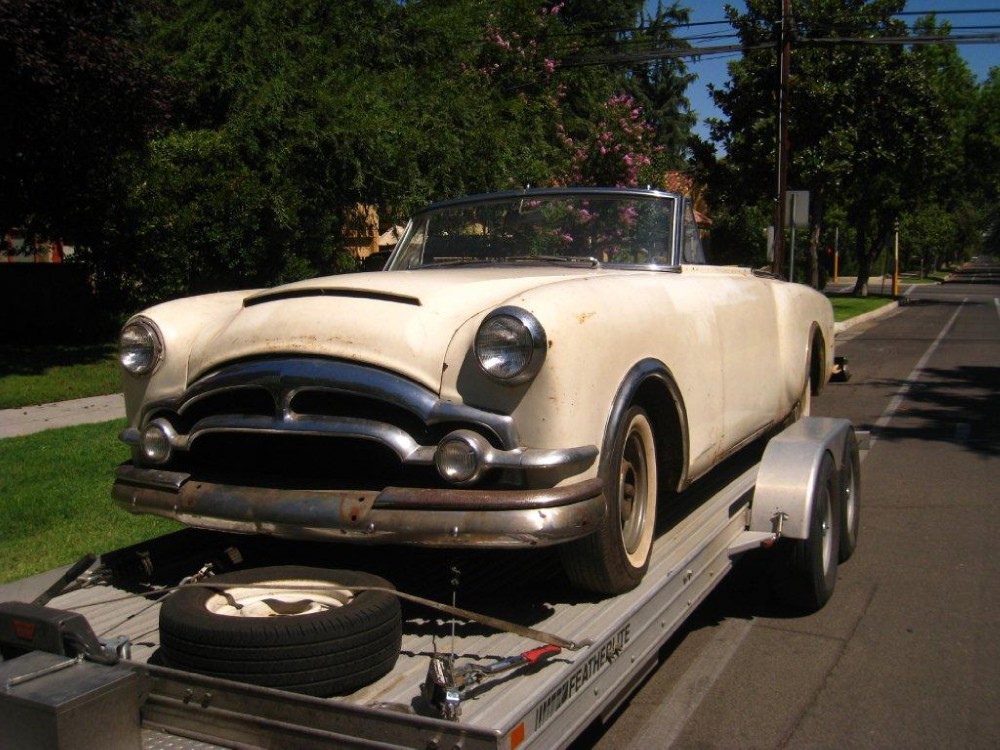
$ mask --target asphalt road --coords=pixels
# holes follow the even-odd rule
[[[574,748],[1000,748],[1000,570],[996,542],[1000,528],[1000,290],[996,273],[976,273],[975,282],[913,288],[908,305],[874,323],[858,326],[838,341],[838,353],[849,356],[853,377],[848,384],[831,384],[813,403],[813,414],[848,417],[858,428],[872,430],[872,446],[863,466],[863,504],[859,547],[854,557],[840,568],[835,596],[823,611],[807,617],[791,616],[777,605],[764,579],[765,560],[744,559],[663,650],[661,665],[607,727],[594,725]]]

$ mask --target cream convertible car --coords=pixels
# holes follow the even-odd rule
[[[649,564],[658,499],[682,490],[744,444],[807,410],[811,394],[826,382],[832,363],[833,323],[829,301],[805,286],[764,277],[745,268],[705,266],[691,209],[680,196],[643,189],[541,189],[472,197],[433,205],[413,218],[383,271],[314,279],[266,290],[215,294],[163,303],[129,320],[120,337],[129,427],[120,436],[132,449],[132,460],[118,469],[114,492],[119,503],[130,511],[171,517],[195,527],[345,542],[508,547],[559,544],[565,569],[576,587],[613,594],[637,585]]]

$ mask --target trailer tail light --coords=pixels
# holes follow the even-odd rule
[[[513,729],[510,735],[510,746],[511,750],[516,750],[523,742],[525,738],[525,726],[523,722],[521,722]]]
[[[35,623],[21,620],[13,620],[12,625],[13,631],[15,636],[20,639],[29,642],[34,640],[36,632],[36,627]]]

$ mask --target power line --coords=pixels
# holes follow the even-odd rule
[[[562,60],[559,65],[564,68],[618,64],[635,64],[665,59],[701,57],[708,55],[735,54],[775,48],[775,41],[748,45],[740,44],[655,50],[647,52],[622,53]],[[877,46],[908,46],[942,44],[977,44],[1000,43],[1000,33],[985,33],[984,34],[877,37],[797,38],[795,46],[833,46],[853,44]]]
[[[985,33],[983,34],[951,35],[925,35],[894,37],[849,37],[827,38],[801,38],[796,41],[797,46],[832,46],[846,44],[901,46],[941,44],[979,44],[1000,43],[1000,33]]]

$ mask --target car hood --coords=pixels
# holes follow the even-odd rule
[[[456,331],[471,318],[538,287],[598,274],[593,269],[574,269],[493,267],[362,273],[309,280],[248,294],[239,312],[204,328],[191,349],[187,372],[190,381],[228,362],[253,357],[289,355],[314,355],[353,360],[396,371],[437,391],[447,350]]]

